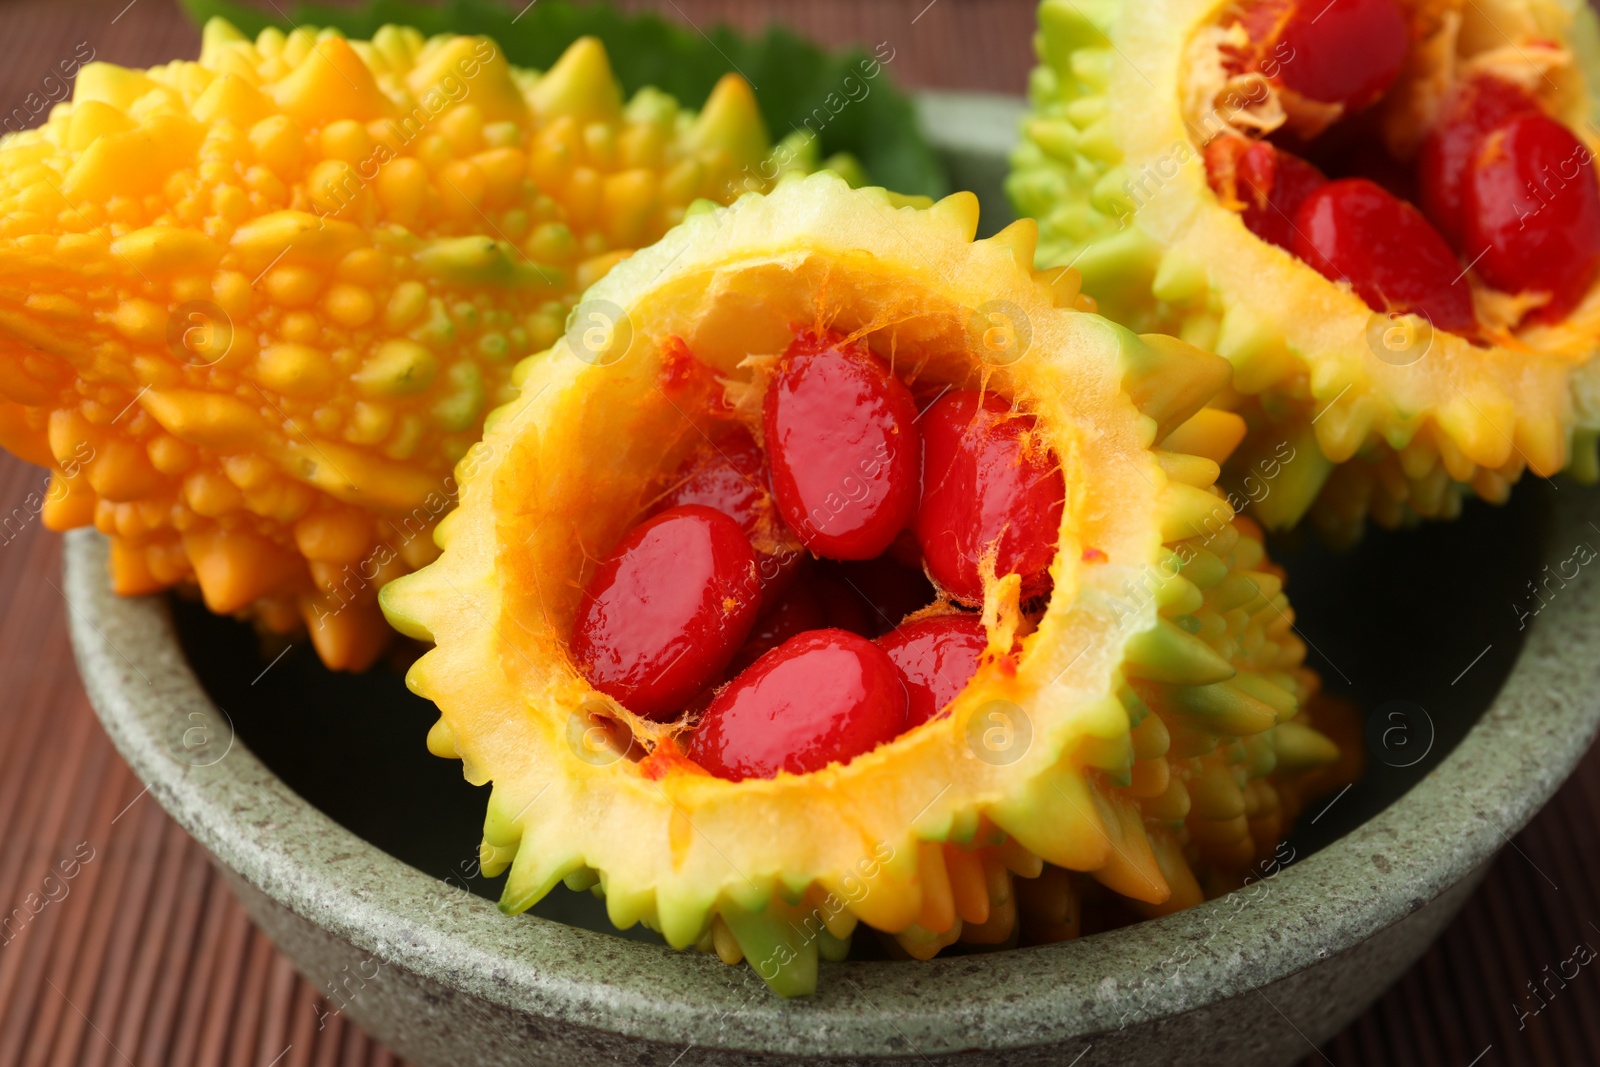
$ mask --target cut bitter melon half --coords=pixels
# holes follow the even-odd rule
[[[363,668],[393,635],[375,604],[378,586],[434,557],[430,529],[454,499],[453,466],[480,437],[483,413],[512,396],[511,367],[555,341],[578,294],[636,248],[661,237],[697,198],[725,201],[770,184],[776,165],[814,167],[802,146],[773,155],[748,84],[729,75],[696,115],[651,89],[623,101],[600,43],[581,38],[544,74],[511,68],[489,38],[432,37],[393,25],[360,42],[327,32],[266,30],[252,43],[216,19],[206,26],[200,59],[139,71],[91,62],[44,126],[0,140],[0,445],[53,471],[43,518],[57,530],[92,522],[112,539],[112,578],[123,594],[194,583],[215,612],[252,614],[270,631],[306,630],[332,668]]]
[[[501,908],[521,912],[561,883],[599,893],[617,926],[648,925],[673,946],[713,949],[731,963],[745,957],[782,994],[812,990],[819,956],[838,958],[859,922],[890,937],[892,950],[925,959],[950,943],[1015,944],[1018,912],[1041,916],[1027,940],[1071,936],[1074,881],[1041,872],[1084,872],[1149,915],[1184,907],[1237,883],[1276,842],[1303,786],[1338,754],[1301,705],[1314,688],[1277,571],[1265,561],[1257,528],[1235,514],[1212,483],[1245,429],[1237,414],[1201,408],[1228,380],[1227,362],[1166,336],[1136,334],[1081,309],[1073,271],[1033,272],[1036,228],[1030,219],[976,242],[977,201],[965,192],[920,208],[825,173],[782,181],[773,193],[698,213],[591,289],[578,310],[594,328],[523,364],[519,398],[489,415],[484,440],[463,462],[459,507],[438,526],[439,560],[384,587],[381,604],[398,629],[435,645],[411,667],[407,683],[441,709],[429,749],[462,760],[469,781],[494,784],[481,849],[486,874],[508,871]],[[678,715],[639,712],[591,683],[572,646],[592,586],[619,542],[632,545],[683,463],[732,420],[770,452],[777,446],[761,416],[776,363],[816,336],[833,337],[822,360],[855,359],[891,369],[927,414],[946,390],[981,390],[1029,420],[1028,455],[1050,454],[1064,490],[1047,576],[1031,591],[986,553],[983,585],[969,602],[951,592],[906,622],[966,610],[988,644],[973,675],[938,715],[863,752],[798,774],[775,768],[743,776],[695,765],[702,700]],[[736,591],[717,600],[738,611]]]
[[[1484,5],[1455,0],[1357,0],[1318,20],[1324,5],[1280,0],[1043,1],[1028,116],[1007,188],[1019,210],[1041,222],[1040,265],[1074,263],[1106,313],[1139,329],[1163,329],[1228,358],[1236,374],[1220,405],[1244,415],[1252,430],[1226,478],[1244,489],[1267,527],[1289,526],[1307,512],[1337,541],[1356,537],[1368,514],[1385,525],[1458,512],[1465,488],[1498,502],[1525,471],[1593,477],[1600,408],[1593,357],[1600,334],[1600,196],[1592,160],[1600,38],[1589,6],[1567,0],[1510,0]]]

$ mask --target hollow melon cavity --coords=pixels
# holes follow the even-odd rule
[[[1347,285],[1334,283],[1285,250],[1255,237],[1209,187],[1199,148],[1221,131],[1271,127],[1275,101],[1228,83],[1214,58],[1225,5],[1206,0],[1083,3],[1043,0],[1031,105],[1007,189],[1020,212],[1040,222],[1039,266],[1073,263],[1105,313],[1138,329],[1164,329],[1226,357],[1235,369],[1231,390],[1217,403],[1246,417],[1251,433],[1227,475],[1232,485],[1249,486],[1255,514],[1270,528],[1290,526],[1308,511],[1334,540],[1351,540],[1369,514],[1384,525],[1458,512],[1464,489],[1498,502],[1525,470],[1546,478],[1565,468],[1582,478],[1595,475],[1595,429],[1600,422],[1592,357],[1600,334],[1600,283],[1563,321],[1497,330],[1495,343],[1475,344],[1411,316],[1374,313]],[[1600,47],[1594,16],[1585,4],[1563,0],[1518,0],[1486,5],[1402,1],[1413,39],[1406,66],[1372,116],[1377,139],[1399,160],[1409,159],[1455,78],[1487,69],[1530,86],[1544,108],[1591,148]],[[1479,292],[1478,317],[1490,323],[1511,297]]]
[[[770,184],[769,143],[748,84],[726,77],[697,116],[652,89],[623,101],[599,41],[580,39],[544,74],[512,68],[488,38],[433,37],[393,25],[360,42],[326,32],[265,30],[254,43],[213,19],[199,58],[140,71],[92,62],[44,126],[0,140],[0,445],[53,470],[43,518],[56,530],[93,523],[111,538],[114,585],[128,595],[195,583],[213,611],[251,614],[271,631],[307,630],[326,664],[364,668],[392,635],[375,604],[378,586],[434,557],[430,529],[454,499],[453,466],[479,438],[484,412],[512,396],[511,367],[556,340],[577,294],[638,247],[658,238],[700,197],[722,201]],[[788,166],[813,167],[815,160],[785,151]]]
[[[1228,379],[1226,361],[1164,336],[1141,336],[1077,309],[1074,272],[1033,273],[1035,225],[1026,220],[976,242],[977,203],[966,193],[920,208],[820,173],[696,214],[588,291],[578,314],[597,334],[570,333],[519,369],[520,397],[490,414],[483,442],[463,461],[459,507],[438,528],[439,560],[384,587],[381,604],[398,629],[436,645],[412,666],[407,683],[441,708],[429,748],[462,761],[469,781],[494,784],[481,851],[487,874],[509,870],[501,908],[521,912],[560,884],[600,892],[616,925],[647,924],[675,947],[697,946],[750,964],[783,995],[812,991],[819,957],[837,958],[862,922],[923,959],[964,936],[971,944],[1015,943],[1019,878],[1065,919],[1070,888],[1046,869],[1086,872],[1151,915],[1189,905],[1238,881],[1283,829],[1277,786],[1331,762],[1338,752],[1298,704],[1314,687],[1286,600],[1252,523],[1237,519],[1212,482],[1243,430],[1238,415],[1201,408]],[[567,636],[595,559],[637,521],[666,477],[702,439],[708,412],[677,393],[668,353],[687,347],[714,370],[737,411],[761,385],[756,368],[805,328],[831,329],[867,345],[905,378],[996,392],[1034,415],[1068,485],[1048,607],[1025,615],[1015,575],[986,583],[983,615],[992,651],[1022,643],[1016,660],[985,662],[945,715],[859,757],[807,774],[731,782],[695,772],[673,739],[691,724],[648,722],[592,689],[568,658]]]

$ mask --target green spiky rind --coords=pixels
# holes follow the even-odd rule
[[[1311,688],[1302,664],[1306,648],[1293,629],[1293,616],[1277,573],[1261,570],[1263,555],[1257,535],[1229,523],[1173,545],[1174,562],[1192,594],[1172,600],[1162,610],[1167,642],[1178,632],[1205,646],[1209,654],[1192,649],[1171,658],[1205,667],[1222,660],[1230,669],[1226,679],[1206,684],[1174,684],[1144,679],[1123,690],[1122,699],[1130,718],[1153,709],[1178,735],[1174,744],[1141,753],[1142,758],[1167,760],[1171,785],[1159,799],[1145,797],[1144,820],[1152,832],[1169,832],[1196,872],[1241,865],[1275,847],[1282,824],[1255,825],[1250,805],[1276,804],[1273,774],[1296,773],[1334,761],[1339,749],[1302,719],[1299,706]]]
[[[985,821],[1053,864],[1100,872],[1108,884],[1153,898],[1142,830],[1106,824],[1112,776],[1129,767],[1129,716],[1117,694],[1141,686],[1151,700],[1221,729],[1215,700],[1184,711],[1179,694],[1235,676],[1219,649],[1254,673],[1293,670],[1304,650],[1241,606],[1208,614],[1172,543],[1196,539],[1226,573],[1259,563],[1216,490],[1170,482],[1150,446],[1205,403],[1218,380],[1218,358],[1133,334],[1096,317],[1058,309],[1029,271],[1032,224],[975,243],[976,202],[964,193],[927,208],[897,207],[883,190],[852,190],[824,173],[783,183],[772,195],[694,214],[657,245],[625,262],[585,296],[624,309],[634,327],[634,347],[610,367],[582,362],[566,340],[517,369],[522,397],[490,416],[480,455],[463,464],[459,509],[438,527],[439,562],[384,589],[383,605],[398,627],[438,642],[407,674],[411,689],[438,702],[469,781],[495,783],[485,830],[486,870],[509,869],[502,908],[521,911],[562,881],[601,890],[616,925],[648,924],[678,948],[702,943],[720,914],[752,963],[771,955],[798,901],[840,900],[851,918],[893,933],[918,925],[929,871],[918,859],[922,842],[972,843]],[[989,381],[1036,413],[1055,450],[1081,467],[1074,524],[1064,524],[1053,599],[1012,671],[983,668],[944,718],[850,762],[806,775],[734,782],[682,773],[651,781],[632,762],[583,759],[568,734],[576,710],[598,697],[567,662],[561,618],[581,581],[584,547],[612,542],[637,514],[636,488],[681,453],[682,416],[653,399],[662,339],[677,335],[724,374],[749,350],[718,351],[715,333],[694,334],[727,301],[754,290],[766,295],[743,311],[783,331],[814,316],[823,292],[839,312],[883,323],[913,351],[953,352],[943,372],[960,381],[978,366],[967,324],[975,304],[1004,299],[1030,317],[1034,350],[1021,363],[991,370]],[[1001,765],[977,758],[966,737],[974,716],[994,699],[1025,709],[1033,740],[1021,757]],[[806,992],[814,981],[815,949],[792,946],[793,970],[761,976],[782,993]],[[1007,581],[990,588],[986,617],[1004,617]],[[1079,567],[1088,536],[1110,562]],[[646,740],[666,732],[614,708]],[[1085,500],[1114,483],[1117,507]],[[1140,637],[1160,625],[1165,636],[1153,644]]]
[[[1043,62],[1030,75],[1029,90],[1032,112],[1024,125],[1024,138],[1016,150],[1006,190],[1020,213],[1040,220],[1039,263],[1048,265],[1071,262],[1089,247],[1114,236],[1121,228],[1119,214],[1096,194],[1122,159],[1110,126],[1113,118],[1106,90],[1115,57],[1106,31],[1115,19],[1117,4],[1111,0],[1080,4],[1041,4],[1034,48]]]
[[[1275,246],[1256,240],[1208,190],[1202,163],[1180,112],[1184,50],[1194,29],[1214,17],[1215,5],[1203,0],[1130,4],[1043,0],[1035,46],[1041,63],[1030,78],[1030,108],[1007,187],[1016,208],[1040,222],[1039,264],[1074,263],[1103,312],[1140,330],[1162,330],[1225,356],[1234,367],[1238,405],[1266,452],[1287,441],[1304,440],[1320,461],[1303,452],[1254,511],[1270,528],[1292,525],[1317,501],[1317,522],[1341,540],[1356,535],[1368,514],[1391,526],[1415,516],[1447,517],[1459,511],[1462,491],[1496,500],[1527,468],[1547,477],[1572,462],[1589,469],[1590,429],[1600,425],[1600,406],[1586,401],[1594,386],[1571,388],[1575,370],[1588,364],[1600,335],[1600,284],[1565,325],[1524,331],[1529,351],[1475,347],[1459,337],[1437,333],[1426,356],[1405,368],[1378,359],[1366,335],[1374,317],[1361,300]],[[1534,0],[1544,25],[1566,29],[1590,98],[1565,119],[1584,137],[1600,90],[1600,35],[1593,12],[1572,0]],[[1261,482],[1261,447],[1247,446],[1231,468],[1230,483]],[[1356,464],[1324,495],[1337,464]],[[1140,122],[1107,123],[1110,115],[1139,115]]]

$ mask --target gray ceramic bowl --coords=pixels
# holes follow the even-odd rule
[[[162,598],[117,599],[108,588],[104,540],[86,530],[68,536],[65,573],[74,645],[90,697],[117,746],[165,808],[208,849],[254,918],[306,974],[326,988],[329,1002],[418,1064],[870,1062],[893,1057],[968,1064],[1277,1064],[1303,1056],[1359,1013],[1420,954],[1471,891],[1487,863],[1565,779],[1600,723],[1600,570],[1584,567],[1522,632],[1516,598],[1544,563],[1569,559],[1576,543],[1600,544],[1600,494],[1529,483],[1504,510],[1472,505],[1461,522],[1372,537],[1357,553],[1334,558],[1313,546],[1278,545],[1290,563],[1291,588],[1323,674],[1375,710],[1368,726],[1377,757],[1363,783],[1304,817],[1294,864],[1252,889],[1164,919],[1057,945],[916,963],[864,960],[824,965],[815,998],[779,1001],[745,969],[608,932],[594,914],[553,896],[534,916],[502,917],[470,875],[482,794],[463,785],[454,766],[421,753],[428,715],[391,674],[328,676],[302,651],[268,667],[240,627]],[[1017,108],[1008,100],[926,98],[924,114],[956,177],[993,207]]]

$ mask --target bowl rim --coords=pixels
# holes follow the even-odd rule
[[[1600,657],[1588,656],[1565,635],[1600,632],[1600,568],[1588,568],[1531,624],[1526,643],[1502,690],[1453,752],[1405,795],[1344,837],[1246,891],[1164,918],[1057,945],[929,961],[824,963],[817,996],[796,1002],[772,997],[747,968],[724,966],[714,957],[588,931],[530,915],[508,920],[491,902],[434,879],[364,841],[298,797],[240,742],[213,761],[192,758],[183,732],[227,723],[187,666],[164,597],[119,598],[109,588],[106,539],[91,529],[67,536],[63,568],[73,644],[89,697],[118,748],[162,806],[226,868],[286,909],[382,960],[507,1009],[647,1040],[749,1052],[847,1056],[1010,1048],[1059,1042],[1175,1015],[1270,984],[1353,947],[1430,901],[1489,859],[1565,780],[1600,725]],[[1549,544],[1570,544],[1600,532],[1600,492],[1554,492]]]

